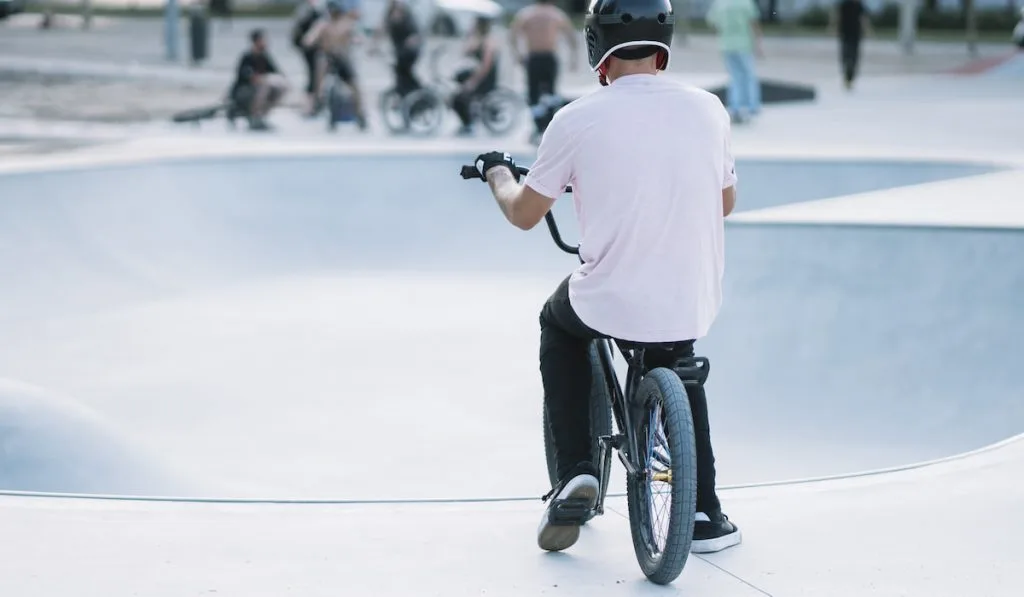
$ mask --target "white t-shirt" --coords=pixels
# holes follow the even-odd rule
[[[706,335],[721,306],[724,265],[724,226],[722,190],[736,183],[730,140],[730,119],[720,100],[712,94],[661,75],[629,75],[580,98],[558,111],[544,134],[525,184],[547,197],[560,197],[566,184],[572,184],[575,209],[579,221],[581,266],[569,278],[569,300],[580,319],[592,329],[618,339],[646,342],[665,342],[697,339]]]

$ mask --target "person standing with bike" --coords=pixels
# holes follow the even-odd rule
[[[304,0],[296,7],[295,18],[291,32],[292,45],[299,51],[303,58],[307,68],[307,84],[305,89],[307,102],[306,111],[307,116],[315,115],[318,106],[317,65],[319,50],[315,47],[305,47],[302,42],[304,37],[313,26],[322,16],[317,4],[317,0]]]
[[[394,70],[395,74],[395,90],[402,97],[422,87],[413,69],[420,56],[423,43],[423,39],[414,15],[405,0],[390,0],[385,11],[383,22],[379,28],[374,31],[372,52],[376,52],[379,39],[386,31],[392,42],[395,60]]]
[[[357,123],[360,129],[366,130],[367,122],[362,95],[361,86],[358,82],[352,58],[352,47],[360,37],[358,20],[352,12],[346,8],[342,0],[327,0],[327,8],[328,18],[316,22],[303,38],[303,46],[312,49],[319,49],[322,53],[322,58],[319,63],[317,82],[318,95],[323,93],[323,81],[329,69],[333,70],[337,77],[351,88]]]
[[[512,52],[516,62],[524,65],[527,79],[527,100],[534,118],[535,128],[534,140],[539,140],[552,116],[552,107],[541,100],[556,95],[556,85],[559,67],[556,52],[559,39],[564,36],[568,43],[570,52],[569,69],[575,71],[577,67],[577,47],[576,32],[568,15],[551,0],[536,0],[535,4],[525,6],[517,12],[510,27],[509,36]],[[524,58],[520,49],[520,41],[525,41],[526,53]]]
[[[675,20],[670,0],[593,0],[588,11],[584,33],[590,65],[603,87],[583,96],[556,113],[538,147],[537,158],[523,181],[510,154],[496,151],[480,154],[474,163],[509,223],[527,231],[541,221],[571,182],[579,221],[581,266],[562,281],[540,310],[540,366],[545,404],[554,441],[557,478],[538,530],[538,545],[549,552],[567,549],[579,539],[579,524],[554,523],[551,515],[560,505],[581,500],[594,506],[601,488],[593,461],[589,406],[591,378],[588,343],[598,337],[646,343],[676,343],[677,352],[644,351],[652,366],[693,356],[693,343],[707,334],[721,306],[724,259],[724,218],[734,209],[736,176],[731,146],[729,114],[715,95],[657,74],[668,67]],[[696,442],[696,511],[690,550],[697,553],[715,552],[740,543],[742,534],[723,512],[715,487],[715,461],[711,444],[706,395],[701,386],[687,391]]]

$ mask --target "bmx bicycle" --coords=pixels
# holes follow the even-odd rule
[[[700,389],[707,379],[710,365],[707,357],[673,357],[673,350],[682,343],[641,343],[606,337],[593,340],[588,348],[592,374],[590,412],[593,461],[599,473],[600,490],[594,508],[588,508],[586,502],[567,502],[555,508],[551,516],[555,524],[582,524],[604,513],[604,504],[611,472],[611,456],[615,451],[626,472],[627,506],[634,549],[640,568],[648,579],[657,584],[671,584],[681,573],[689,556],[694,530],[697,486],[695,431],[687,392]],[[553,442],[546,410],[543,422],[545,448],[549,477],[553,486],[557,483]],[[549,210],[545,220],[553,240],[562,251],[579,256],[579,248],[568,245],[562,239],[553,215]],[[613,344],[628,363],[625,386],[620,385],[613,363]],[[482,178],[475,166],[467,165],[461,168],[462,179]],[[521,176],[528,173],[528,168],[518,167]],[[612,431],[612,419],[618,432]]]
[[[379,97],[379,107],[384,123],[392,133],[409,133],[419,136],[436,134],[450,107],[450,99],[458,89],[451,79],[440,72],[440,57],[448,48],[443,45],[433,49],[428,59],[432,80],[418,89],[402,94],[394,87],[384,90]],[[494,89],[473,98],[469,104],[473,122],[479,122],[493,135],[499,136],[507,133],[517,124],[526,107],[522,98],[511,89],[498,85]]]

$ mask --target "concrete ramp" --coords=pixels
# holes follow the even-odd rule
[[[180,476],[167,469],[158,457],[146,453],[132,438],[91,410],[64,397],[56,396],[43,389],[0,377],[0,487],[39,492],[61,492],[73,487],[76,491],[92,493],[136,494],[143,492],[162,494],[185,494],[195,490]]]
[[[0,334],[0,377],[24,380],[73,397],[123,429],[199,483],[190,497],[397,499],[538,496],[547,490],[540,430],[541,389],[537,363],[537,312],[543,300],[576,263],[556,250],[542,227],[524,234],[505,223],[483,185],[456,177],[467,156],[403,157],[289,157],[168,163],[0,176]],[[1020,432],[1024,417],[1013,372],[1024,323],[1019,307],[1024,281],[1014,263],[1024,249],[1024,235],[972,231],[759,227],[729,227],[726,303],[712,334],[697,346],[713,362],[709,387],[720,483],[735,484],[847,473],[940,457],[989,444]],[[742,209],[761,208],[987,172],[992,168],[944,163],[740,161]],[[569,240],[576,237],[568,196],[554,208]],[[55,491],[112,493],[115,489],[69,481]],[[402,471],[399,483],[382,478],[382,471]],[[163,494],[165,487],[141,488],[135,494]]]
[[[546,555],[534,543],[547,483],[542,452],[536,318],[540,303],[576,262],[556,250],[542,228],[525,234],[505,224],[482,184],[455,177],[466,156],[398,157],[336,155],[199,160],[0,175],[0,380],[0,404],[0,574],[4,595],[102,594],[106,597],[335,595],[651,595],[669,592],[713,597],[902,595],[1016,597],[1024,583],[1020,551],[1024,414],[1016,372],[1024,321],[1021,314],[1023,237],[1018,230],[767,224],[756,216],[852,194],[877,198],[884,189],[1003,176],[990,167],[948,163],[740,160],[742,209],[754,216],[727,229],[727,302],[711,335],[698,344],[712,362],[709,389],[720,479],[723,504],[745,535],[743,546],[710,556],[693,556],[670,588],[647,584],[635,563],[624,500],[616,494],[569,552]],[[568,240],[576,237],[569,197],[554,208]],[[901,469],[814,482],[777,483],[798,477],[859,473],[881,467]],[[622,490],[622,470],[616,468],[612,492]]]

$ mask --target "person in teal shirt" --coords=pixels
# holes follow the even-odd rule
[[[755,67],[755,54],[761,56],[761,31],[759,23],[760,12],[754,0],[714,0],[707,13],[706,20],[718,33],[719,44],[730,79],[727,95],[727,108],[734,122],[742,122],[758,114],[761,108],[760,84]]]

